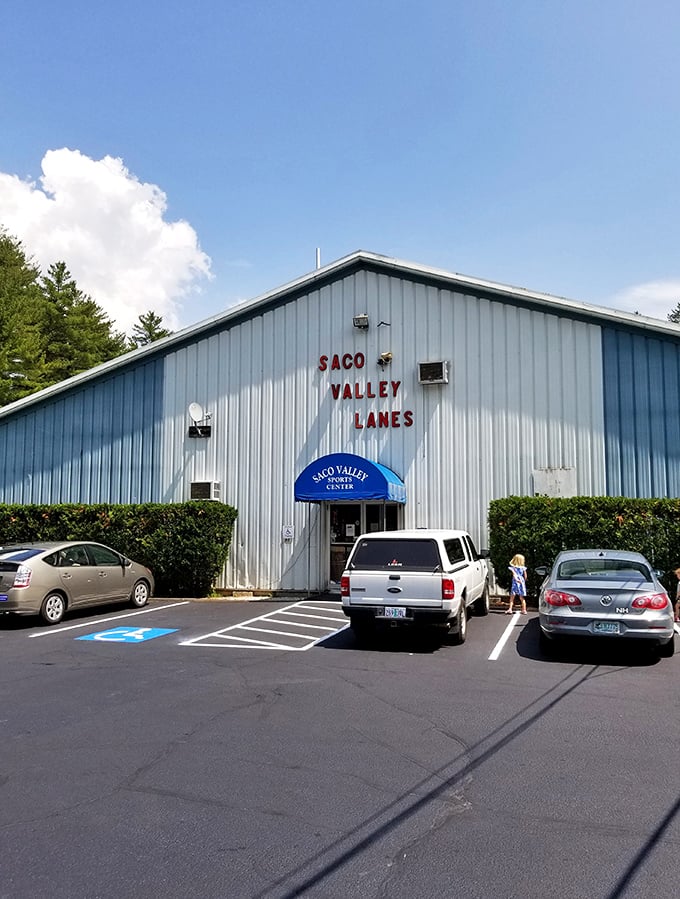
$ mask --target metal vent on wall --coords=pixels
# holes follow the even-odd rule
[[[448,383],[448,361],[437,361],[431,362],[418,363],[418,379],[420,384],[444,384]]]
[[[190,498],[193,500],[220,500],[221,496],[221,486],[220,482],[208,481],[199,481],[195,482],[191,482],[190,489]]]

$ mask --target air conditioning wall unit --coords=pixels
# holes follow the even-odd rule
[[[190,498],[193,500],[210,500],[221,501],[221,486],[220,482],[212,481],[196,481],[191,483],[190,488]]]
[[[448,361],[435,361],[433,362],[424,362],[418,363],[418,377],[419,383],[426,385],[441,384],[447,384],[449,381],[449,365]]]

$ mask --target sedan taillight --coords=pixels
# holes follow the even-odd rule
[[[665,608],[669,601],[666,594],[652,594],[654,595],[649,595],[638,597],[631,604],[633,608],[641,609],[648,608],[658,610]]]
[[[341,577],[340,588],[340,592],[342,597],[349,597],[350,593],[350,579],[348,575],[344,575]]]
[[[544,598],[547,603],[552,606],[581,606],[581,600],[575,595],[554,590],[547,590],[545,593]]]
[[[453,579],[447,578],[442,578],[442,600],[453,600],[455,596],[455,585]]]
[[[24,588],[29,586],[31,581],[32,571],[31,569],[23,565],[19,565],[14,579],[13,588]]]

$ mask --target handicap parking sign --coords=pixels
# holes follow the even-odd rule
[[[74,639],[109,643],[130,643],[135,644],[156,638],[171,633],[175,632],[179,629],[143,628],[134,628],[122,626],[105,631],[78,637]]]

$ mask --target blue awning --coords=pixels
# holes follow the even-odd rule
[[[295,500],[309,502],[365,501],[369,500],[390,501],[404,504],[406,500],[406,489],[402,480],[389,468],[356,455],[343,453],[337,453],[324,456],[314,461],[303,470],[295,481]]]

